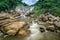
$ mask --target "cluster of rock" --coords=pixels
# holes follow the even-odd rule
[[[47,13],[48,14],[41,14],[39,17],[39,21],[38,22],[40,25],[41,26],[40,29],[41,32],[44,32],[45,30],[53,32],[60,32],[60,17],[56,17],[52,15]]]
[[[27,30],[27,23],[26,22],[14,17],[17,16],[18,14],[15,14],[14,15],[11,13],[11,14],[8,13],[4,13],[3,12],[0,14],[0,30],[2,33],[6,35],[14,35],[20,37],[28,36],[28,34],[30,33],[30,30]],[[12,14],[12,15],[11,14]]]
[[[16,18],[16,16],[20,16],[20,14],[18,13],[11,11],[10,14],[9,13],[5,13],[5,12],[4,13],[3,12],[0,14],[0,31],[3,32],[5,35],[15,35],[15,36],[19,36],[19,37],[25,37],[25,36],[28,36],[31,33],[30,30],[28,30],[28,23],[27,22],[29,22],[29,21],[33,21],[32,19],[34,19],[34,17],[32,18],[30,14],[30,19],[28,19],[29,17],[25,18],[28,19],[28,20],[24,21],[19,18]],[[39,16],[37,15],[38,17],[35,16],[35,18],[36,20],[33,20],[35,21],[38,22],[39,25],[40,25],[40,30],[41,32],[45,32],[47,30],[47,31],[51,31],[51,32],[60,32],[60,17],[56,17],[50,14],[41,14]],[[30,20],[28,21],[28,20]],[[34,14],[33,14],[34,15]],[[27,22],[26,22],[27,21]]]
[[[42,32],[46,31],[55,32],[59,32],[60,34],[60,17],[56,16],[58,17],[52,15],[48,13],[44,13],[46,14],[35,14],[37,15],[33,14],[29,16],[32,17],[28,20],[32,20],[36,22],[40,25],[40,31]]]

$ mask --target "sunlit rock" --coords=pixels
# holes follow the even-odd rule
[[[16,31],[14,30],[9,30],[5,33],[8,35],[15,35],[16,33]]]
[[[15,35],[17,31],[26,25],[27,24],[23,21],[19,22],[15,22],[12,24],[1,29],[4,29],[2,31],[9,35]]]
[[[30,35],[30,30],[25,29],[21,29],[16,35],[16,36],[21,37],[26,37]]]

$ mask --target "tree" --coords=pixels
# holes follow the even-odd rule
[[[60,15],[60,10],[59,12],[60,8],[60,0],[38,0],[40,1],[35,4],[36,7],[33,12],[36,13],[42,13],[49,12],[54,15],[56,16],[60,16],[59,13]],[[37,11],[38,8],[39,11]]]
[[[19,1],[17,0],[0,0],[0,11],[11,10],[9,9],[14,9]]]

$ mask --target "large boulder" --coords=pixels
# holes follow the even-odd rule
[[[55,26],[60,27],[60,22],[59,21],[55,21],[54,24]]]
[[[54,32],[55,30],[55,29],[54,25],[51,25],[47,27],[46,30],[49,31]]]
[[[10,12],[10,14],[9,13],[4,13],[2,12],[2,14],[0,14],[0,30],[3,34],[5,34],[5,35],[11,35],[14,36],[15,34],[16,36],[20,36],[21,38],[22,36],[27,36],[30,32],[29,30],[27,30],[27,28],[28,26],[27,26],[27,23],[24,21],[18,18],[15,18],[16,15],[15,15],[15,13]],[[22,35],[22,36],[21,36]]]
[[[24,27],[24,26],[27,24],[23,21],[19,22],[15,22],[8,26],[1,28],[3,32],[9,35],[15,35],[17,31]]]
[[[26,29],[23,29],[19,30],[19,31],[16,35],[16,36],[21,37],[25,37],[29,36],[31,32],[29,32],[31,31]]]

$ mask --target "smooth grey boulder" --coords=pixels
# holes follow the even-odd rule
[[[55,21],[54,24],[55,26],[60,27],[60,22],[59,21]]]

